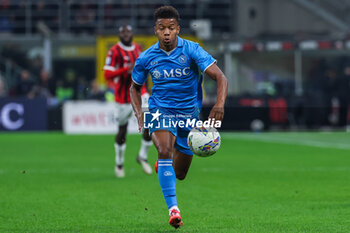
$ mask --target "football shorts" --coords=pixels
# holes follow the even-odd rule
[[[130,103],[126,104],[115,103],[116,108],[115,117],[116,115],[116,120],[120,126],[122,126],[128,123],[128,121],[132,115],[133,113],[133,109],[131,104]],[[141,105],[143,111],[148,111],[148,103],[149,95],[148,93],[144,93],[141,97],[142,105],[142,107]]]
[[[193,155],[193,153],[190,149],[187,143],[187,138],[189,133],[193,128],[195,124],[199,119],[199,108],[183,109],[179,110],[175,109],[155,108],[150,110],[150,114],[154,114],[158,111],[161,115],[159,115],[159,121],[157,117],[157,122],[153,122],[153,127],[149,127],[150,133],[152,133],[158,130],[166,130],[172,133],[176,138],[174,146],[177,149],[181,152],[188,155]],[[187,122],[191,122],[191,124],[187,124]],[[179,123],[183,122],[184,124]]]

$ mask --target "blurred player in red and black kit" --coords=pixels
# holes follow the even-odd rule
[[[119,129],[116,135],[115,140],[116,165],[115,170],[115,175],[120,178],[125,176],[124,167],[124,157],[126,146],[126,138],[128,121],[132,114],[133,110],[130,101],[130,94],[129,90],[132,82],[131,75],[135,62],[141,52],[141,46],[133,42],[133,28],[129,25],[125,25],[120,27],[119,28],[119,34],[120,42],[116,43],[109,51],[106,58],[106,63],[104,67],[104,77],[108,82],[113,81],[115,85],[116,118],[119,125]],[[149,148],[152,144],[151,137],[146,129],[143,134],[143,138],[141,142],[141,147],[136,160],[141,164],[143,169],[146,174],[151,174],[152,170],[147,160],[148,152]],[[141,91],[143,108],[148,108],[148,99],[149,95],[145,85],[143,85]]]

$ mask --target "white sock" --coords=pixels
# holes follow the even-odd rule
[[[118,166],[123,165],[124,161],[124,157],[126,146],[126,144],[125,143],[121,145],[120,145],[116,143],[114,144],[115,150],[115,155],[116,153],[115,159],[117,167]]]
[[[177,207],[179,206],[172,206],[169,210],[169,216],[171,213],[173,209],[174,211],[174,209],[180,212],[179,208]]]
[[[139,154],[138,154],[141,159],[146,160],[147,160],[148,154],[149,149],[152,144],[153,144],[152,141],[147,141],[143,139],[142,138],[141,144],[140,151],[139,149]]]

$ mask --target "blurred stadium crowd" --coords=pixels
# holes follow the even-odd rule
[[[29,57],[16,43],[7,43],[2,49],[0,54],[3,59],[6,60],[5,65],[1,64],[0,71],[5,71],[7,63],[8,65],[14,68],[11,82],[6,82],[5,78],[0,73],[0,97],[16,97],[35,98],[42,97],[48,99],[48,106],[55,106],[66,100],[89,99],[104,99],[104,92],[98,85],[96,80],[89,80],[83,76],[76,78],[73,71],[69,71],[64,78],[58,78],[48,71],[45,70],[43,64],[43,58],[39,53],[34,57]]]
[[[5,32],[19,34],[29,34],[38,32],[37,25],[40,22],[44,22],[53,32],[60,33],[72,33],[76,34],[85,33],[91,34],[96,33],[104,33],[115,32],[116,21],[120,24],[124,22],[130,23],[144,33],[152,33],[153,12],[155,8],[165,4],[170,4],[182,11],[181,19],[183,28],[188,32],[189,22],[195,18],[209,17],[213,21],[215,28],[219,31],[231,31],[230,23],[232,8],[235,6],[231,0],[222,0],[218,1],[208,0],[195,0],[165,1],[145,0],[147,1],[127,0],[114,1],[112,0],[103,0],[99,1],[93,0],[34,0],[30,1],[26,0],[0,0],[0,32]]]
[[[97,36],[117,35],[117,26],[124,24],[132,24],[138,35],[153,35],[153,10],[161,5],[169,4],[179,9],[181,16],[181,34],[195,35],[204,42],[204,47],[218,59],[218,64],[222,67],[229,78],[230,89],[227,104],[238,112],[236,108],[256,107],[254,100],[260,100],[260,107],[265,108],[271,107],[271,99],[283,98],[284,104],[275,107],[288,109],[278,113],[284,120],[276,121],[282,125],[335,126],[344,126],[350,122],[350,57],[347,52],[349,35],[346,23],[345,11],[338,15],[338,22],[334,17],[337,11],[350,6],[350,1],[344,0],[338,2],[303,0],[288,1],[288,10],[278,6],[281,1],[273,0],[269,1],[219,0],[141,1],[83,0],[0,0],[0,98],[11,97],[23,97],[31,99],[45,97],[50,108],[60,107],[66,100],[78,100],[93,99],[113,101],[113,88],[102,84],[97,78],[95,67],[96,62],[95,57],[89,59],[83,58],[77,62],[68,59],[65,63],[58,59],[50,61],[53,67],[47,66],[48,59],[42,50],[37,50],[31,46],[32,41],[42,42],[45,38],[67,41],[77,44],[84,40],[95,47]],[[251,51],[244,51],[246,47],[242,46],[242,51],[234,51],[237,46],[231,46],[233,50],[226,49],[225,45],[235,41],[253,43],[270,41],[278,41],[329,40],[334,47],[314,49],[310,55],[305,52],[301,61],[296,60],[298,47],[282,51],[264,52],[259,44]],[[299,18],[306,18],[312,23],[303,25],[298,22],[293,26],[293,20],[297,21],[298,15],[284,22],[270,19],[281,18],[289,12],[299,12],[300,8],[291,9],[292,2],[299,7],[308,8]],[[205,88],[207,97],[203,106],[210,105],[215,96],[215,87],[210,80],[206,80]],[[296,77],[302,75],[302,93],[297,87]],[[325,21],[324,25],[316,25],[320,20],[309,15],[319,16]],[[193,20],[199,20],[197,27],[202,23],[203,28],[195,29]],[[341,48],[333,44],[337,40],[342,40]],[[297,62],[303,64],[297,72]],[[252,121],[259,116],[250,116]],[[208,34],[202,35],[209,28]],[[57,47],[53,42],[53,50]],[[332,27],[331,23],[339,27]]]
[[[108,34],[116,35],[116,27],[126,23],[134,25],[139,33],[153,34],[153,10],[164,4],[170,4],[182,10],[182,24],[184,32],[189,32],[189,24],[191,19],[207,14],[213,5],[216,10],[213,14],[209,14],[211,19],[217,22],[218,31],[229,31],[229,21],[230,15],[228,11],[232,5],[230,1],[223,1],[219,4],[209,0],[166,1],[161,3],[156,1],[117,1],[105,0],[101,1],[61,0],[57,1],[49,0],[0,0],[0,35],[37,36],[42,34],[39,23],[44,24],[46,29],[55,34],[71,34],[85,35]],[[55,101],[49,102],[53,104],[71,99],[102,98],[94,77],[77,76],[72,70],[67,72],[65,77],[57,77],[51,72],[44,69],[42,54],[31,53],[22,49],[20,42],[5,41],[0,48],[0,76],[0,90],[1,96],[18,96],[32,98],[41,96],[52,99],[56,97]],[[6,70],[10,65],[13,71],[12,80],[5,80]],[[219,9],[226,9],[225,14]]]

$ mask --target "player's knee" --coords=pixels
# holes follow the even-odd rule
[[[126,135],[127,131],[127,125],[123,126],[120,126],[118,132],[118,133],[122,135]]]
[[[145,135],[144,138],[146,141],[151,141],[152,139],[153,138],[149,135]]]
[[[151,141],[152,139],[151,135],[149,134],[148,130],[145,130],[144,134],[143,135],[143,139],[147,141]]]
[[[122,132],[120,130],[116,136],[116,142],[121,145],[122,143],[123,145],[126,141],[126,132]]]
[[[167,159],[171,158],[172,150],[173,149],[169,146],[160,146],[158,149],[158,155],[160,159]]]
[[[120,145],[127,143],[126,142],[126,138],[124,137],[125,138],[119,137],[116,138],[116,143]]]
[[[119,126],[118,133],[117,135],[122,138],[125,138],[127,131],[127,125],[122,125],[124,126]]]

